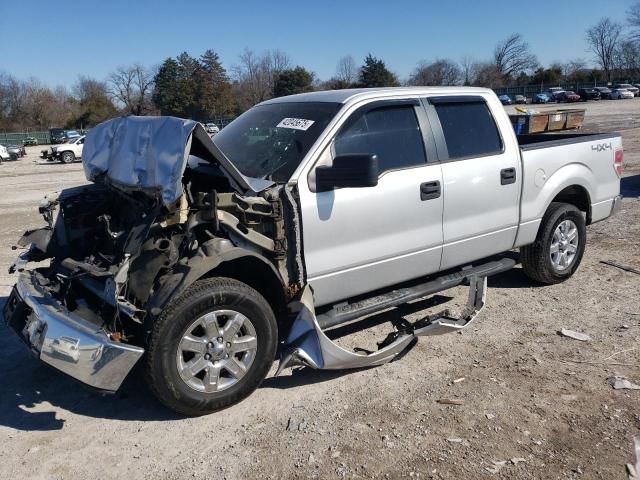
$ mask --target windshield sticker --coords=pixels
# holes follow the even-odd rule
[[[313,125],[315,121],[311,120],[294,118],[284,118],[276,127],[293,129],[305,131]]]

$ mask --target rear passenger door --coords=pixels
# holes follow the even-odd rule
[[[314,168],[320,165],[330,165],[337,155],[354,154],[374,154],[378,157],[379,169],[378,185],[372,187],[360,188],[337,188],[331,191],[315,192],[314,169],[307,177],[308,184],[299,183],[300,200],[302,211],[304,253],[308,280],[314,291],[316,306],[332,303],[433,272],[439,270],[442,247],[442,220],[441,169],[434,156],[425,153],[425,141],[433,147],[433,140],[425,140],[421,126],[426,120],[426,115],[418,100],[404,101],[375,101],[358,109],[347,118],[331,144],[320,156]],[[429,157],[435,163],[427,163]]]
[[[519,216],[519,202],[521,178],[519,150],[511,145],[507,147],[484,96],[461,96],[431,97],[424,102],[433,129],[443,176],[443,252],[441,268],[446,269],[511,249],[514,245]]]

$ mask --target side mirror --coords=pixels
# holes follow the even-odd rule
[[[371,187],[377,185],[379,172],[378,167],[378,159],[376,155],[372,154],[349,154],[338,156],[334,158],[332,166],[320,166],[315,169],[316,183],[316,187],[318,192],[331,190],[335,188],[354,188]]]

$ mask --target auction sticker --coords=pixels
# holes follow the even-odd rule
[[[291,118],[284,118],[276,127],[293,129],[305,131],[313,125],[314,121],[305,119]]]

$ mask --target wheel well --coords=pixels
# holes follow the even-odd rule
[[[586,223],[587,225],[591,223],[591,204],[589,195],[587,191],[584,187],[577,185],[571,185],[573,186],[566,187],[555,196],[552,202],[560,202],[573,205],[586,214]]]
[[[279,322],[283,317],[282,313],[286,312],[287,304],[283,286],[280,279],[270,267],[263,262],[251,256],[247,256],[224,262],[204,276],[211,277],[218,276],[232,278],[248,285],[263,295],[272,308]]]

